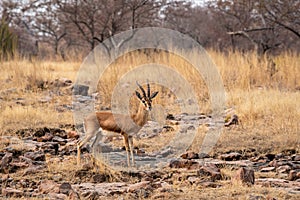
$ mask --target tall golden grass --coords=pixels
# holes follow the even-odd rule
[[[220,71],[227,94],[227,107],[234,109],[242,121],[244,129],[240,130],[248,140],[254,135],[263,135],[280,140],[291,138],[289,141],[299,149],[300,115],[300,68],[299,63],[300,55],[291,51],[272,57],[272,62],[269,57],[258,58],[255,53],[228,52],[223,53],[209,49],[208,53]],[[56,126],[62,123],[72,123],[72,113],[57,113],[56,106],[60,104],[71,104],[71,97],[56,96],[51,103],[40,105],[36,101],[45,95],[49,95],[49,91],[34,89],[38,81],[52,81],[57,78],[65,77],[75,81],[81,62],[45,61],[30,61],[18,59],[1,63],[0,92],[1,99],[0,113],[1,117],[0,121],[1,133],[5,134],[7,130],[13,127],[17,129],[25,127],[46,126],[51,125]],[[188,81],[197,92],[197,97],[202,112],[210,113],[210,105],[209,94],[205,83],[191,67],[189,63],[178,56],[165,52],[151,52],[147,54],[140,52],[132,52],[121,57],[113,63],[105,72],[98,85],[98,90],[103,104],[109,106],[111,97],[111,92],[122,75],[140,65],[148,63],[157,63],[174,67]],[[174,95],[169,90],[153,84],[154,90],[160,90],[163,95],[153,102],[168,106],[174,102]],[[29,105],[23,106],[14,103],[17,98],[29,99]],[[224,142],[230,139],[223,138]],[[283,141],[282,145],[287,145]]]

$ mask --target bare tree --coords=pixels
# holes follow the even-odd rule
[[[280,0],[268,1],[264,0],[260,2],[264,17],[270,21],[289,31],[295,35],[299,40],[300,38],[300,0],[289,1],[289,0]]]
[[[245,46],[247,50],[247,45],[241,41],[235,42],[236,39],[232,36],[240,36],[248,40],[258,54],[258,55],[262,55],[270,50],[274,49],[280,45],[282,41],[278,39],[279,34],[278,27],[273,24],[268,23],[263,14],[259,12],[260,10],[260,6],[259,1],[239,0],[231,0],[219,1],[219,0],[210,4],[210,8],[211,8],[218,12],[219,15],[224,16],[219,19],[223,19],[221,23],[223,24],[226,31],[231,37],[232,44],[234,47],[238,44],[238,48],[245,48]],[[244,46],[239,45],[244,44]]]
[[[226,45],[223,43],[227,41],[224,37],[224,30],[218,24],[216,17],[218,16],[213,13],[206,7],[197,5],[193,5],[191,2],[181,1],[176,1],[168,5],[163,11],[163,26],[169,28],[176,30],[189,35],[202,45],[205,47],[223,48],[224,49]]]
[[[209,6],[217,15],[224,16],[220,18],[220,24],[224,26],[227,32],[231,37],[232,45],[241,48],[247,49],[247,45],[245,42],[241,41],[239,37],[244,38],[249,42],[259,55],[263,55],[270,51],[278,50],[278,47],[284,47],[284,45],[291,42],[291,33],[298,37],[295,39],[299,41],[299,13],[300,1],[278,0],[273,1],[249,0],[218,0],[214,1],[210,1]]]
[[[31,58],[32,56],[36,56],[38,53],[38,41],[34,32],[27,22],[23,14],[23,9],[25,6],[27,2],[20,0],[21,1],[13,0],[3,0],[0,4],[0,5],[3,9],[2,13],[5,17],[7,22],[12,28],[17,35],[18,39],[18,49],[19,53],[21,56],[25,56]]]
[[[60,22],[55,1],[51,0],[20,1],[12,0],[3,1],[4,10],[8,13],[7,15],[11,25],[14,26],[19,35],[20,41],[20,45],[21,49],[26,48],[26,46],[29,46],[26,41],[34,40],[34,45],[37,53],[38,51],[38,43],[43,42],[49,44],[53,49],[55,54],[58,54],[59,46],[66,35],[66,31],[63,26]]]
[[[23,11],[26,22],[35,33],[39,41],[49,43],[52,47],[56,56],[59,52],[59,46],[63,39],[67,35],[65,28],[61,22],[59,18],[59,14],[57,11],[57,4],[52,0],[37,0],[32,2],[31,2],[25,6],[22,10]]]
[[[64,22],[71,29],[76,31],[82,40],[84,40],[89,46],[92,51],[98,42],[103,42],[105,39],[122,31],[139,27],[150,25],[152,21],[155,21],[159,9],[162,4],[162,1],[146,0],[136,0],[132,1],[122,0],[68,0],[70,1],[56,0],[59,7],[59,12],[62,14]]]

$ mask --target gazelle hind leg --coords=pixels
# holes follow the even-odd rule
[[[99,142],[100,141],[101,141],[103,137],[102,130],[100,127],[97,132],[96,137],[91,146],[92,150],[92,152],[95,156],[95,153],[98,153],[98,147],[97,149]]]
[[[82,146],[83,146],[94,136],[93,132],[87,132],[83,139],[78,142],[77,147],[77,165],[81,164],[80,163],[80,156],[81,152],[80,151]]]
[[[129,136],[129,146],[131,155],[132,163],[133,168],[135,165],[135,161],[133,151],[134,148],[133,143],[133,137],[131,136]]]

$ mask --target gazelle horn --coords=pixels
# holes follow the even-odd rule
[[[147,82],[147,88],[148,96],[149,98],[151,93],[150,92],[150,87],[148,79]]]
[[[143,97],[146,98],[146,96],[147,98],[146,93],[141,85],[136,81],[136,83],[139,87],[143,94]]]

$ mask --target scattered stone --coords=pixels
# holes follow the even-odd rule
[[[49,84],[53,86],[56,87],[64,87],[71,86],[72,82],[71,80],[63,77],[63,78],[56,79]]]
[[[149,181],[141,181],[143,182],[139,182],[128,186],[127,192],[134,192],[141,189],[144,189],[150,186],[148,184],[151,182]]]
[[[41,148],[42,148],[44,153],[50,153],[52,155],[57,155],[58,153],[59,148],[59,144],[56,142],[46,142],[42,144]]]
[[[64,194],[54,193],[55,192],[50,192],[48,195],[49,199],[58,200],[64,200],[68,198],[68,196]]]
[[[220,158],[221,159],[227,161],[240,160],[242,157],[243,156],[239,153],[235,152],[230,152],[232,153],[224,154],[223,154],[219,156]]]
[[[172,185],[171,185],[168,183],[164,181],[156,181],[158,182],[154,182],[152,185],[152,186],[154,189],[158,189],[159,192],[168,192],[172,189]]]
[[[46,133],[50,133],[50,129],[46,127],[39,129],[34,133],[34,137],[41,137],[45,135]]]
[[[12,160],[13,153],[12,155],[12,153],[6,153],[1,160],[0,171],[2,173],[8,173],[9,171],[9,164]]]
[[[52,178],[55,182],[59,182],[62,181],[63,177],[62,174],[54,174],[52,177]]]
[[[41,137],[37,138],[37,141],[40,142],[44,142],[51,141],[53,138],[54,137],[53,134],[49,133],[47,133]]]
[[[168,199],[165,193],[156,193],[150,198],[153,199]]]
[[[51,130],[53,132],[54,136],[57,136],[64,139],[67,139],[67,134],[65,130],[59,128],[55,128]]]
[[[40,146],[38,142],[31,140],[21,140],[20,139],[12,141],[10,145],[5,148],[6,151],[13,153],[14,157],[16,157],[23,154],[24,152],[31,151],[36,151],[39,147]]]
[[[43,170],[45,167],[41,165],[33,165],[31,166],[26,169],[25,170],[23,174],[24,175],[35,174]]]
[[[261,185],[265,187],[279,187],[288,189],[294,189],[296,187],[300,188],[300,183],[298,183],[294,181],[289,181],[284,179],[274,178],[260,178],[256,179],[256,184]]]
[[[174,128],[173,127],[168,125],[164,125],[161,131],[163,133],[174,131]]]
[[[58,136],[54,136],[52,140],[53,142],[57,142],[61,145],[65,145],[67,142],[67,140],[62,138]]]
[[[279,173],[286,173],[290,171],[291,169],[292,168],[288,165],[284,165],[282,166],[278,166],[280,167],[276,168],[276,172]]]
[[[19,198],[23,196],[23,192],[20,190],[15,189],[7,187],[8,188],[2,188],[2,195],[5,197],[12,197]]]
[[[47,194],[51,192],[57,193],[59,192],[59,188],[58,184],[51,180],[42,180],[39,186],[38,187],[39,192],[43,194]]]
[[[170,120],[166,121],[167,124],[172,125],[178,125],[181,123],[179,121],[175,120]]]
[[[198,184],[202,184],[200,185],[206,188],[218,188],[222,186],[222,185],[216,182],[210,181],[202,181]]]
[[[175,118],[173,114],[167,114],[166,119],[169,120],[175,120]]]
[[[71,183],[64,182],[66,183],[62,183],[59,187],[59,192],[66,195],[69,195],[71,192],[73,190],[71,185],[69,184]]]
[[[193,152],[187,152],[181,155],[182,159],[170,161],[169,166],[172,168],[179,168],[166,171],[147,171],[130,173],[123,177],[121,183],[107,183],[110,176],[103,174],[95,174],[95,170],[94,165],[90,163],[85,165],[82,170],[75,172],[75,183],[83,183],[81,184],[73,185],[63,182],[65,176],[62,171],[58,172],[51,176],[51,180],[45,180],[38,183],[25,176],[30,175],[36,175],[40,178],[45,177],[42,172],[46,169],[45,166],[46,155],[52,154],[51,158],[47,159],[47,163],[57,163],[70,158],[70,162],[75,163],[74,157],[76,154],[76,143],[79,136],[76,131],[72,131],[66,132],[60,127],[56,129],[51,128],[31,129],[21,131],[18,137],[23,139],[16,142],[5,142],[5,147],[0,153],[0,173],[2,173],[0,180],[2,184],[1,192],[0,196],[17,198],[21,197],[25,198],[30,197],[53,199],[73,199],[88,198],[95,199],[109,197],[120,195],[127,192],[133,194],[125,194],[134,197],[148,197],[153,190],[159,194],[163,193],[164,198],[174,191],[173,182],[176,177],[178,172],[183,184],[190,185],[190,184],[205,187],[219,187],[223,185],[223,181],[213,181],[222,179],[219,167],[227,166],[234,169],[241,166],[234,178],[248,184],[254,184],[254,171],[247,172],[249,166],[254,168],[262,172],[271,172],[275,171],[278,173],[273,173],[277,179],[255,181],[264,186],[285,188],[288,191],[299,192],[300,184],[300,168],[299,155],[292,151],[287,153],[273,154],[264,154],[260,156],[256,154],[249,155],[247,150],[245,158],[256,158],[248,160],[242,160],[242,154],[235,152],[221,155],[219,160],[211,157],[207,154],[200,154]],[[6,173],[12,173],[25,167],[20,174],[22,179],[12,178]],[[173,149],[167,148],[162,152],[164,156],[172,153]],[[129,180],[139,180],[140,182],[132,184],[128,183]],[[144,150],[134,149],[140,154],[145,154]],[[180,123],[185,122],[183,115],[183,119]],[[194,120],[198,120],[196,115]],[[153,126],[149,128],[153,131]],[[204,160],[194,160],[200,158]],[[128,178],[133,176],[135,179]],[[72,154],[72,156],[64,156]],[[205,165],[201,163],[209,163]]]
[[[270,160],[271,161],[275,159],[276,155],[274,154],[269,153],[269,154],[264,155],[269,159],[267,160]]]
[[[200,165],[198,162],[196,162],[189,160],[172,160],[171,162],[170,160],[169,167],[172,168],[180,168],[195,169],[199,169]]]
[[[37,152],[26,152],[24,155],[24,157],[29,158],[34,161],[45,161],[45,154],[43,152],[39,151]]]
[[[68,143],[65,144],[67,145],[60,146],[59,149],[60,155],[69,155],[73,153],[76,153],[77,152],[77,148],[76,143],[71,143],[71,145],[69,141]]]
[[[75,131],[69,131],[67,134],[67,138],[69,139],[73,138],[77,139],[81,136]]]
[[[33,161],[29,158],[23,156],[19,156],[20,161],[24,161],[25,162],[29,165],[32,165],[33,163]]]
[[[292,170],[289,172],[288,179],[288,180],[293,181],[297,179],[297,171],[296,170]]]
[[[83,85],[74,85],[73,90],[73,94],[75,95],[88,96],[88,94],[89,86]]]
[[[13,161],[9,164],[12,168],[11,172],[12,171],[13,172],[23,168],[26,168],[30,165],[28,163],[24,162]]]
[[[141,156],[145,154],[145,150],[143,149],[139,149],[138,147],[134,147],[135,154],[138,154],[136,155]]]
[[[199,155],[199,159],[210,158],[209,154],[205,153],[200,153]]]
[[[183,127],[183,125],[179,127],[181,128],[180,131],[182,133],[186,133],[188,131],[195,130],[196,129],[194,125],[190,125],[189,124],[185,125]]]
[[[292,160],[295,161],[300,161],[300,155],[299,154],[295,154],[297,155],[292,156]]]
[[[275,167],[266,167],[259,170],[262,172],[270,172],[275,171]]]
[[[243,168],[241,168],[237,171],[235,176],[234,179],[240,182],[247,184],[252,184],[252,186],[255,182],[254,170],[249,168],[241,167]]]
[[[107,176],[103,174],[97,174],[92,177],[93,183],[101,183],[106,181],[107,180]]]
[[[71,200],[80,200],[81,199],[79,195],[76,191],[72,190],[71,192],[70,190],[69,197],[68,199]]]
[[[72,188],[74,188],[74,190],[79,192],[84,198],[85,199],[97,199],[101,196],[105,196],[117,194],[122,194],[126,192],[128,188],[128,187],[127,183],[121,182],[114,182],[112,183],[100,183],[96,184],[90,183],[84,183],[77,185],[72,185]]]
[[[284,158],[284,154],[282,153],[278,153],[277,155],[276,153],[275,159],[278,159],[276,160]]]
[[[288,173],[280,173],[276,174],[277,177],[281,179],[286,179],[287,181],[288,177]]]
[[[210,176],[212,181],[219,180],[223,179],[222,178],[221,173],[219,168],[218,168],[213,164],[209,164],[205,166],[202,166],[197,172],[197,174],[200,176]]]
[[[181,158],[190,160],[193,159],[199,159],[199,157],[198,153],[192,152],[189,152],[185,153],[180,156]]]
[[[171,148],[167,148],[165,149],[160,152],[160,156],[165,157],[166,157],[174,152],[173,151]]]
[[[260,195],[253,195],[251,193],[247,199],[248,200],[265,200],[266,198],[264,196]]]

